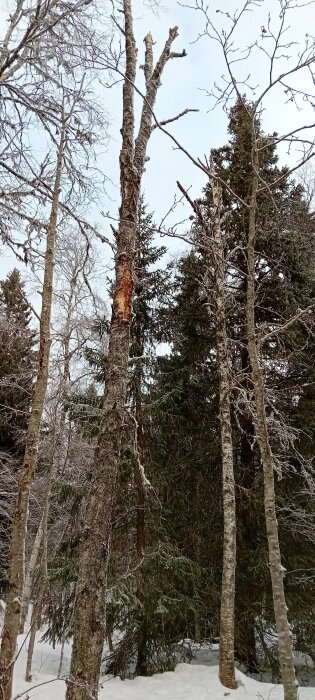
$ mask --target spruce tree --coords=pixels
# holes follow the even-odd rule
[[[1,586],[6,585],[6,574],[8,562],[8,555],[10,520],[10,509],[13,505],[13,497],[15,489],[13,478],[23,459],[25,438],[32,394],[35,364],[35,345],[36,333],[31,327],[31,311],[25,295],[24,284],[18,271],[14,269],[6,278],[0,282],[0,324],[1,328],[0,337],[0,452],[1,468],[3,472],[3,483],[7,484],[6,492],[12,491],[12,501],[7,502],[2,512],[8,513],[8,517],[1,515],[1,530],[4,534],[1,538],[3,545],[0,557],[1,563],[1,571],[0,576]]]
[[[255,127],[260,149],[260,179],[272,188],[272,197],[266,188],[258,195],[257,206],[256,270],[256,335],[265,336],[295,315],[299,309],[308,306],[314,298],[314,258],[313,239],[314,225],[302,188],[288,177],[286,167],[279,168],[274,135],[264,135],[260,122],[256,119]],[[239,553],[237,609],[238,613],[239,655],[253,671],[256,665],[254,625],[256,619],[268,616],[271,621],[270,607],[259,608],[257,592],[269,587],[267,568],[258,563],[257,556],[262,544],[260,533],[264,531],[262,508],[262,482],[260,472],[260,460],[253,444],[253,420],[249,409],[250,385],[247,372],[249,364],[244,313],[247,290],[246,261],[245,254],[248,224],[246,211],[230,194],[228,190],[223,188],[224,194],[233,286],[230,336],[235,342],[235,370],[242,373],[242,389],[247,395],[247,401],[240,401],[240,395],[236,396],[235,411],[235,433],[239,446],[239,470],[236,477],[239,485],[238,518],[240,525],[238,541]],[[293,434],[299,420],[296,404],[305,380],[307,385],[312,384],[311,332],[305,323],[298,323],[279,335],[270,336],[262,346],[262,357],[269,399],[266,407],[270,428],[270,433],[279,476],[277,491],[282,552],[288,568],[294,568],[294,550],[291,546],[291,534],[287,528],[287,518],[280,515],[291,509],[299,489],[307,489],[307,460],[298,458]],[[220,176],[239,197],[247,202],[251,175],[251,131],[250,106],[239,99],[230,115],[229,129],[231,137],[228,146],[214,152],[214,160]],[[309,512],[309,499],[304,499],[304,506]],[[290,583],[288,579],[288,599],[290,603]]]
[[[0,451],[7,453],[18,459],[23,455],[25,430],[27,426],[33,384],[35,355],[34,348],[36,333],[30,326],[31,318],[31,311],[25,296],[24,284],[17,269],[14,269],[0,284],[0,303],[1,325],[0,358]]]
[[[156,473],[163,484],[164,521],[173,539],[185,554],[195,558],[197,550],[205,553],[204,563],[211,571],[218,591],[221,572],[219,552],[222,535],[222,522],[218,497],[221,487],[217,464],[220,459],[216,432],[218,386],[215,365],[214,330],[209,322],[204,304],[202,284],[204,274],[202,248],[198,248],[180,263],[176,281],[177,291],[168,319],[169,341],[172,347],[171,356],[159,360],[152,388],[154,412],[153,450]],[[255,444],[245,320],[247,223],[243,208],[223,185],[226,235],[226,252],[231,262],[227,282],[229,306],[229,331],[233,372],[236,378],[233,405],[237,506],[236,655],[252,673],[256,671],[267,648],[265,641],[266,629],[274,624],[263,506],[263,485],[259,454]],[[310,489],[312,448],[314,438],[313,403],[313,347],[312,330],[308,323],[300,322],[279,335],[270,336],[263,346],[264,366],[269,395],[267,410],[272,427],[272,441],[278,467],[277,498],[282,554],[289,574],[285,583],[293,628],[298,630],[300,643],[307,652],[312,649],[309,619],[312,582],[302,577],[300,586],[293,571],[302,566],[311,567],[314,554],[310,524],[314,516],[314,503]],[[257,119],[256,128],[262,148],[261,177],[268,183],[279,181],[271,199],[267,191],[260,194],[258,203],[256,331],[262,336],[273,330],[314,300],[314,222],[301,187],[289,178],[286,169],[278,166],[274,135],[265,135]],[[231,111],[229,145],[212,153],[218,175],[242,200],[247,198],[250,175],[250,130],[241,100]],[[207,612],[203,603],[197,633],[204,632],[209,619],[216,620],[216,609],[213,600]],[[199,203],[211,221],[211,194],[207,188]],[[215,467],[203,482],[202,475],[209,460],[209,451],[216,455]],[[274,680],[279,678],[276,655],[268,653],[273,665]],[[208,600],[203,578],[199,591],[203,600]],[[194,222],[192,236],[197,246],[198,228]],[[208,510],[203,510],[204,493],[208,498]],[[295,429],[303,430],[294,441]],[[190,541],[198,539],[198,550]],[[209,541],[217,543],[212,550]],[[219,633],[213,624],[212,633]]]

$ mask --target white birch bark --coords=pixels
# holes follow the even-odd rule
[[[284,576],[285,570],[282,566],[276,510],[274,474],[274,461],[269,436],[265,404],[266,399],[263,370],[259,356],[255,324],[255,254],[257,197],[259,164],[257,147],[253,124],[253,136],[252,159],[253,168],[252,185],[248,216],[247,274],[247,332],[248,348],[255,403],[255,427],[257,442],[259,447],[264,479],[264,504],[269,556],[269,563],[272,587],[274,609],[278,638],[279,660],[285,700],[296,700],[298,683],[296,681],[293,655],[292,640],[288,619],[284,587]]]
[[[28,509],[30,489],[37,461],[40,427],[48,379],[48,370],[51,338],[50,334],[55,246],[62,169],[65,138],[65,124],[63,122],[60,135],[50,216],[47,232],[44,278],[42,297],[42,306],[40,322],[40,334],[38,367],[26,439],[24,459],[19,475],[17,500],[13,520],[11,540],[11,555],[9,577],[9,588],[1,644],[0,669],[0,686],[3,700],[11,700],[13,673],[17,639],[20,625],[24,580],[24,567]]]
[[[233,447],[230,398],[231,385],[228,343],[226,325],[226,292],[225,287],[226,269],[223,236],[221,228],[221,190],[213,170],[210,179],[214,212],[211,224],[206,219],[199,204],[196,200],[192,200],[186,191],[178,181],[179,188],[190,204],[195,213],[202,232],[202,246],[205,252],[206,264],[210,271],[206,275],[206,293],[210,305],[214,308],[216,332],[217,362],[219,378],[219,397],[222,469],[224,534],[223,539],[223,554],[220,623],[220,641],[219,674],[222,684],[230,688],[236,688],[234,657],[234,640],[235,636],[234,625],[236,552],[236,516]]]

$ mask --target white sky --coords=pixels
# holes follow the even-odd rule
[[[143,38],[150,29],[155,41],[155,56],[159,54],[171,26],[178,25],[179,37],[174,45],[174,50],[187,49],[187,57],[169,62],[164,73],[155,111],[159,120],[174,116],[186,108],[199,108],[199,113],[190,114],[166,128],[197,158],[209,153],[211,148],[223,145],[227,139],[226,127],[228,119],[220,106],[212,112],[213,102],[205,91],[211,91],[215,82],[219,82],[225,68],[220,47],[206,36],[195,43],[198,34],[203,32],[204,20],[200,14],[187,8],[173,0],[162,0],[163,7],[157,15],[147,8],[142,0],[134,0],[135,29],[139,48],[138,65],[143,61]],[[156,129],[153,133],[148,152],[150,158],[143,182],[143,187],[150,210],[155,211],[157,224],[171,205],[176,191],[176,179],[180,180],[185,187],[191,187],[192,196],[199,196],[206,181],[204,175],[184,155],[174,148],[168,138]],[[121,83],[100,95],[110,117],[110,132],[111,138],[107,151],[100,154],[98,165],[113,183],[108,185],[107,194],[91,212],[93,222],[101,222],[105,235],[110,233],[109,223],[101,217],[100,212],[109,210],[112,215],[116,215],[119,201],[119,184],[118,159],[121,140]],[[265,102],[263,125],[266,131],[286,132],[301,124],[314,122],[314,112],[305,104],[300,112],[291,104],[285,104],[285,96],[282,90],[275,89]],[[267,26],[269,12],[275,30],[279,22],[279,0],[262,0],[261,4],[242,19],[235,38],[237,46],[245,49],[248,43],[260,38],[262,25]],[[286,35],[288,41],[303,42],[306,33],[315,26],[315,4],[305,4],[305,0],[296,0],[300,10],[291,11],[287,22],[290,26]],[[250,84],[258,86],[257,93],[267,84],[269,67],[268,59],[255,49],[245,67],[240,66],[240,75],[244,76],[251,72]],[[240,4],[235,0],[209,0],[211,16],[220,28],[227,20],[218,10],[232,13]],[[0,260],[2,277],[15,263],[13,257],[4,251],[5,255]],[[181,247],[180,242],[173,239],[163,239],[173,256]],[[294,85],[309,88],[309,77],[299,76]],[[183,218],[191,212],[182,207],[170,223]],[[285,57],[278,70],[286,69],[290,62]],[[102,247],[99,254],[107,261],[109,253]],[[0,0],[0,20],[7,2]],[[139,70],[138,87],[143,88],[143,76]],[[283,52],[296,52],[297,46]],[[138,113],[141,99],[137,97]],[[268,46],[266,39],[262,46]]]

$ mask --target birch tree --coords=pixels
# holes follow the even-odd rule
[[[203,286],[210,314],[212,308],[215,318],[217,359],[217,365],[219,377],[219,398],[223,491],[223,518],[224,522],[220,628],[220,641],[219,674],[222,684],[230,688],[236,688],[234,657],[234,618],[236,551],[236,520],[232,425],[231,420],[231,373],[227,331],[226,275],[227,271],[225,256],[224,234],[221,226],[222,210],[221,187],[217,181],[214,168],[211,170],[210,180],[212,199],[212,220],[208,221],[198,201],[192,200],[187,191],[178,183],[181,191],[190,204],[196,216],[197,224],[201,231],[198,242],[201,247],[205,264],[205,272]]]
[[[223,87],[216,87],[212,93],[217,103],[226,105],[233,96],[242,101],[242,90],[251,91],[249,79],[243,81],[237,68],[253,57],[254,50],[266,55],[269,72],[267,84],[255,89],[252,107],[244,106],[244,110],[252,125],[251,142],[251,173],[248,183],[248,191],[244,200],[235,197],[236,202],[243,207],[247,230],[246,258],[247,262],[247,293],[246,308],[247,344],[250,363],[254,408],[253,414],[257,444],[259,448],[264,480],[264,499],[270,570],[278,641],[279,659],[285,699],[296,700],[297,688],[293,659],[292,642],[284,590],[284,578],[285,570],[282,566],[276,510],[274,475],[276,464],[271,445],[269,425],[266,412],[267,400],[265,379],[261,348],[263,344],[257,335],[255,308],[256,292],[256,254],[255,245],[257,234],[256,222],[257,216],[257,196],[264,192],[272,198],[272,190],[279,182],[267,184],[261,176],[259,164],[260,151],[267,146],[261,143],[255,129],[255,121],[267,96],[278,87],[282,88],[289,101],[299,107],[299,101],[311,102],[313,98],[313,88],[310,93],[295,85],[294,76],[309,73],[313,76],[315,63],[314,41],[306,35],[304,45],[294,54],[285,57],[290,64],[288,68],[284,63],[284,47],[287,52],[293,49],[294,43],[283,38],[288,29],[288,14],[299,6],[290,0],[279,0],[279,18],[273,22],[270,15],[260,31],[260,37],[246,48],[245,53],[241,57],[241,49],[234,51],[233,45],[235,34],[247,12],[261,6],[260,2],[248,0],[233,14],[221,12],[226,18],[223,29],[218,27],[208,8],[202,0],[197,0],[194,6],[202,15],[205,20],[205,34],[220,46],[227,70]],[[294,172],[314,156],[314,138],[309,129],[315,128],[313,124],[301,123],[289,133],[274,136],[273,144],[287,143],[292,150],[296,149],[296,161],[290,171]],[[288,177],[289,168],[282,177]],[[302,315],[310,311],[301,310]],[[287,322],[295,323],[295,318]]]
[[[146,87],[138,134],[135,138],[134,94],[135,90],[137,50],[134,34],[131,0],[124,0],[123,5],[125,53],[125,75],[123,83],[122,130],[122,145],[120,155],[121,202],[119,216],[119,225],[116,235],[115,279],[106,373],[106,389],[98,444],[95,455],[92,484],[87,501],[87,509],[77,584],[74,617],[74,639],[70,674],[67,691],[67,700],[86,700],[97,697],[103,644],[105,636],[105,609],[106,577],[109,554],[111,519],[120,449],[126,395],[133,288],[133,272],[139,196],[148,143],[152,129],[152,112],[164,68],[170,59],[183,56],[186,52],[177,53],[172,51],[172,45],[178,35],[177,26],[171,29],[161,54],[155,66],[153,56],[153,38],[149,32],[145,38],[145,50],[144,73]]]
[[[11,699],[13,673],[17,636],[19,631],[24,581],[25,551],[25,543],[30,489],[36,465],[38,449],[40,425],[42,416],[48,379],[48,372],[50,345],[50,331],[53,284],[54,257],[58,211],[66,132],[66,120],[63,112],[56,164],[52,203],[47,231],[41,317],[40,322],[38,366],[26,439],[24,459],[19,475],[18,493],[12,527],[9,589],[1,645],[1,686],[3,697],[7,700]]]

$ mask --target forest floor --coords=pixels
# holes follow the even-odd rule
[[[148,678],[139,677],[133,680],[122,681],[117,678],[104,678],[100,687],[99,700],[211,700],[223,700],[229,696],[238,700],[281,700],[283,695],[281,686],[268,683],[263,683],[248,677],[237,670],[238,689],[234,691],[230,691],[221,685],[218,678],[217,655],[214,649],[214,654],[197,657],[194,664],[179,664],[174,671],[156,675]],[[61,646],[56,645],[55,649],[48,643],[41,641],[42,633],[38,633],[33,658],[33,679],[30,684],[24,681],[28,639],[24,636],[19,636],[19,644],[20,652],[15,665],[13,700],[64,700],[65,694],[65,684],[63,680],[57,678],[60,659]],[[299,700],[315,700],[315,687],[300,687],[299,692]],[[65,644],[62,675],[66,675],[69,671],[71,648],[70,644]],[[208,665],[199,665],[201,660]]]

